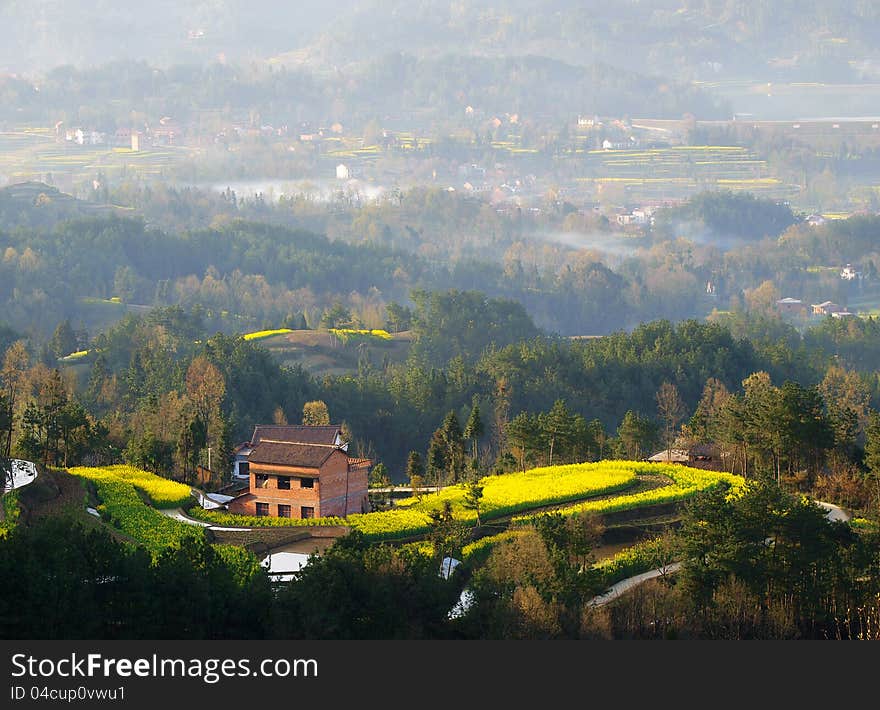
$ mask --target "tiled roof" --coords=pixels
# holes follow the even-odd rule
[[[338,448],[331,446],[265,440],[255,446],[249,457],[249,462],[253,465],[265,464],[319,469],[322,465]]]
[[[266,439],[274,441],[309,444],[335,445],[337,436],[341,434],[341,428],[335,425],[325,426],[281,425],[256,425],[251,443],[256,446],[261,440]]]

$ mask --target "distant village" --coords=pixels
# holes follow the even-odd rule
[[[846,306],[828,300],[818,303],[807,303],[798,298],[790,297],[784,297],[776,301],[776,309],[782,316],[797,319],[812,319],[830,317],[837,319],[843,319],[858,315],[857,311],[851,310]],[[847,264],[838,272],[841,281],[854,286],[861,286],[866,279],[862,272],[854,268],[852,264]]]
[[[612,230],[637,236],[651,229],[657,209],[679,205],[701,189],[741,189],[769,196],[785,194],[786,186],[767,176],[765,161],[736,146],[689,146],[689,134],[702,124],[689,117],[678,121],[578,115],[563,130],[538,129],[534,121],[515,113],[490,114],[467,104],[458,127],[447,139],[458,147],[450,151],[435,138],[417,134],[418,116],[389,118],[388,126],[348,127],[342,121],[266,123],[257,114],[235,122],[206,111],[185,122],[169,116],[106,132],[87,125],[54,124],[54,142],[74,149],[105,149],[119,153],[177,152],[198,155],[212,151],[248,153],[249,147],[297,157],[310,172],[288,180],[317,181],[352,206],[390,199],[402,189],[427,184],[487,201],[499,213],[540,215],[553,205],[570,204],[584,217],[604,217]],[[732,122],[710,122],[736,128],[746,122],[751,129],[786,134],[841,129],[841,125],[756,123],[737,115]],[[53,175],[57,186],[74,192],[71,176]],[[819,226],[827,219],[817,212],[806,219],[809,224]],[[795,303],[779,303],[781,312],[794,314],[798,307]],[[874,130],[866,124],[849,130]],[[212,176],[205,183],[220,182]]]

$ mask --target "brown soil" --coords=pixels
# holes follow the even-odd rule
[[[93,487],[63,470],[47,470],[40,466],[37,480],[22,490],[20,500],[22,512],[21,524],[28,525],[48,517],[68,516],[89,528],[102,526],[118,542],[138,543],[86,511],[86,506],[96,507],[99,503]]]
[[[46,470],[41,467],[36,481],[22,491],[20,496],[23,512],[23,518],[28,522],[35,521],[43,518],[56,516],[74,511],[84,512],[87,498],[87,492],[80,480],[66,473],[53,470]]]

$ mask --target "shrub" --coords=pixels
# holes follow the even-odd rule
[[[3,520],[0,524],[0,539],[5,539],[15,527],[20,516],[20,508],[18,502],[18,492],[13,489],[3,496],[2,501],[3,511],[4,515]]]

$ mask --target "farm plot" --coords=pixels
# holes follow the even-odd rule
[[[102,518],[125,535],[141,544],[155,554],[186,538],[205,535],[202,528],[184,524],[162,514],[144,502],[137,490],[141,491],[158,507],[176,507],[189,500],[189,487],[184,486],[129,466],[112,466],[103,468],[81,467],[72,468],[68,471],[73,475],[92,482],[101,501],[97,509]]]
[[[55,179],[66,177],[76,182],[94,178],[99,171],[109,175],[122,175],[148,177],[165,175],[168,169],[178,160],[191,154],[191,150],[179,147],[150,148],[136,152],[126,148],[113,147],[108,145],[87,146],[56,139],[51,129],[28,127],[19,127],[9,131],[0,132],[0,174],[10,182],[19,182],[33,180],[44,180],[50,173]]]
[[[669,191],[684,196],[696,190],[715,189],[741,190],[776,196],[790,196],[800,189],[795,185],[789,185],[773,175],[765,161],[745,148],[734,146],[675,146],[670,148],[603,150],[584,150],[580,152],[582,176],[577,181],[598,186],[606,184],[620,184],[641,195],[654,197],[671,196]]]

